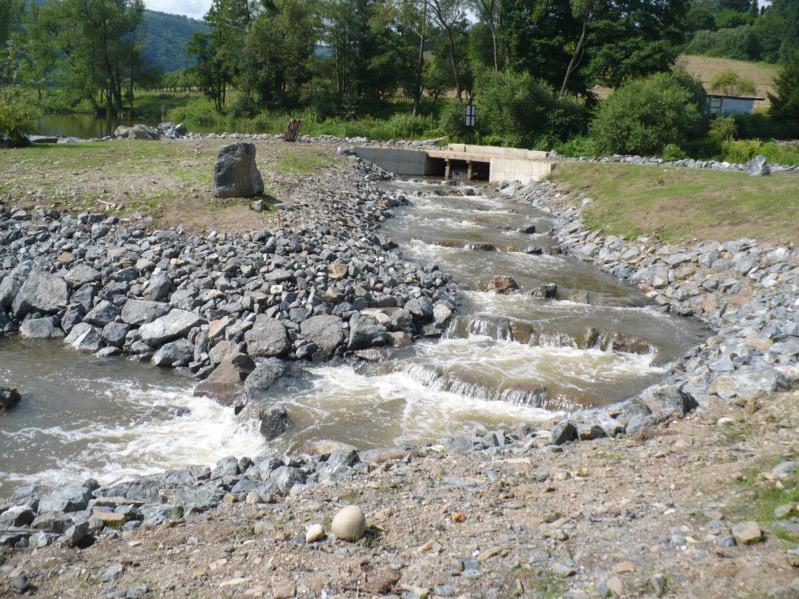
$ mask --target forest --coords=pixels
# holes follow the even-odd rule
[[[767,6],[748,0],[214,0],[205,18],[207,30],[194,32],[185,45],[188,69],[164,73],[143,50],[144,8],[142,0],[53,0],[34,6],[22,0],[0,0],[0,93],[7,113],[20,112],[20,98],[31,98],[44,109],[88,106],[94,114],[136,116],[136,95],[170,92],[195,94],[190,101],[175,105],[172,115],[194,127],[240,126],[249,129],[268,129],[289,113],[303,115],[309,123],[333,121],[345,123],[367,118],[390,125],[381,136],[442,136],[511,146],[545,148],[584,154],[623,152],[696,156],[718,153],[721,143],[739,138],[790,138],[799,128],[799,4],[793,0],[775,0]],[[681,52],[776,62],[780,65],[768,113],[710,121],[704,117],[705,91],[699,81],[673,67]],[[464,127],[464,103],[477,104],[477,128]],[[724,89],[747,91],[748,82],[731,72]]]

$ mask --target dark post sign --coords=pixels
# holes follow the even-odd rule
[[[476,124],[476,106],[473,104],[469,104],[465,106],[465,126],[469,128],[474,128]]]

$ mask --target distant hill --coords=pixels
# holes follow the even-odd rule
[[[149,10],[145,10],[140,31],[143,47],[143,54],[148,63],[168,72],[184,69],[193,63],[186,54],[186,44],[194,33],[208,31],[208,25],[203,21],[189,18],[185,16],[169,14]]]
[[[206,22],[180,15],[169,14],[145,9],[140,32],[143,48],[143,54],[149,65],[159,68],[166,72],[178,71],[190,66],[192,62],[187,55],[185,50],[186,44],[194,33],[208,31],[209,27]],[[33,0],[36,4],[43,5],[48,0]]]

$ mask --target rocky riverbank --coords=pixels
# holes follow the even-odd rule
[[[796,301],[799,290],[799,250],[763,245],[751,240],[674,245],[660,244],[656,239],[640,238],[630,241],[588,230],[582,224],[581,211],[592,201],[585,197],[577,207],[571,195],[546,182],[519,189],[519,198],[551,213],[555,237],[565,250],[605,271],[640,287],[661,309],[699,318],[717,330],[717,334],[685,356],[666,380],[636,397],[601,410],[583,412],[563,421],[554,432],[555,442],[617,435],[626,429],[627,434],[646,434],[646,430],[675,414],[682,415],[693,408],[706,406],[711,398],[745,401],[786,388],[799,380],[796,364],[799,353],[799,324]]]
[[[565,419],[552,430],[495,431],[478,437],[467,433],[440,446],[359,452],[342,444],[316,443],[300,455],[222,459],[215,468],[193,467],[103,487],[91,480],[57,489],[21,488],[0,510],[0,541],[30,551],[7,553],[0,570],[0,589],[54,595],[66,591],[91,596],[202,595],[279,597],[402,593],[409,597],[472,595],[501,596],[728,595],[734,591],[792,596],[795,558],[738,503],[750,489],[730,490],[729,485],[761,471],[766,489],[795,489],[796,394],[773,394],[796,376],[795,298],[798,267],[795,250],[759,247],[751,241],[671,249],[645,239],[632,242],[603,237],[582,228],[579,208],[547,183],[505,190],[552,213],[560,246],[642,287],[661,309],[696,315],[720,330],[719,334],[687,356],[664,382],[617,406],[580,412]],[[352,191],[326,198],[318,216],[325,224],[238,236],[184,237],[179,230],[149,232],[128,222],[48,213],[5,214],[0,229],[11,243],[2,263],[20,275],[3,286],[19,285],[9,305],[8,329],[60,331],[72,345],[99,338],[101,355],[123,353],[164,366],[176,366],[214,383],[220,398],[256,395],[277,378],[288,361],[353,356],[373,346],[403,345],[416,336],[440,334],[447,320],[435,317],[455,307],[458,289],[437,268],[408,264],[375,229],[401,197],[387,195],[369,182],[385,174],[360,165]],[[338,507],[357,502],[367,514],[366,535],[352,546],[325,534]],[[92,299],[67,332],[64,318],[84,292]],[[136,308],[162,304],[141,323],[125,322],[126,307]],[[777,520],[790,535],[797,520],[788,498]],[[129,326],[120,345],[109,345],[105,328],[114,323]],[[707,594],[706,573],[714,572],[719,583]],[[595,442],[556,446],[570,440],[604,438]],[[58,293],[66,288],[66,300],[44,305]],[[275,421],[261,413],[268,432]],[[75,263],[58,261],[65,251]],[[322,287],[341,292],[332,299]]]

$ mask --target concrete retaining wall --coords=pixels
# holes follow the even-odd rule
[[[524,184],[534,181],[539,181],[547,177],[551,171],[551,162],[544,160],[538,160],[507,158],[492,158],[490,164],[490,172],[489,181],[495,183],[518,181]]]
[[[433,176],[433,168],[425,151],[383,148],[374,148],[360,147],[353,150],[361,158],[377,165],[385,170],[401,176]]]

